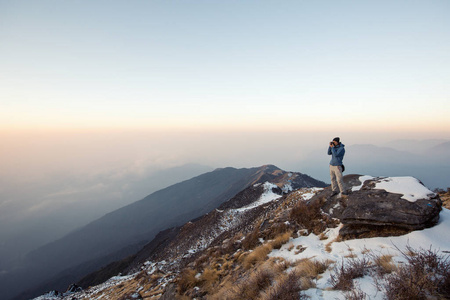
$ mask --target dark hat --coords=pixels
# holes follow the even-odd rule
[[[340,143],[340,138],[338,137],[336,137],[332,140],[335,141],[338,143]]]

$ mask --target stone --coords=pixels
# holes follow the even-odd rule
[[[349,195],[339,199],[335,196],[331,196],[331,190],[329,187],[311,199],[311,201],[320,201],[322,210],[335,218],[338,218],[344,226],[340,230],[341,237],[346,238],[361,238],[365,237],[399,235],[415,230],[419,230],[433,226],[438,222],[441,209],[442,203],[438,195],[431,192],[431,191],[419,199],[410,200],[406,200],[406,195],[414,194],[416,190],[428,191],[419,180],[410,180],[412,177],[401,177],[401,179],[407,179],[414,184],[409,187],[414,191],[404,190],[403,194],[390,192],[376,187],[386,181],[394,181],[400,177],[386,177],[372,178],[367,180],[363,183],[359,181],[360,175],[348,175],[343,178],[347,188],[354,191],[350,191]]]

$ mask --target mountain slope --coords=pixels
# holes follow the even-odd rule
[[[121,263],[128,268],[123,269],[125,276],[114,276],[106,282],[76,293],[52,298],[51,293],[38,299],[59,299],[161,299],[306,299],[306,295],[313,299],[382,299],[389,294],[388,299],[410,299],[410,297],[395,297],[395,287],[389,291],[392,284],[409,283],[402,276],[410,277],[411,272],[406,272],[418,261],[415,271],[427,271],[418,278],[431,284],[427,296],[450,296],[450,263],[433,247],[447,254],[450,249],[449,229],[450,225],[450,212],[444,209],[441,213],[441,220],[420,231],[402,231],[386,237],[386,232],[374,231],[375,235],[362,239],[346,238],[341,235],[343,219],[333,218],[332,214],[345,215],[344,211],[360,206],[350,200],[366,194],[369,198],[376,195],[397,205],[408,203],[413,206],[425,201],[439,209],[441,202],[438,196],[428,190],[417,180],[400,178],[377,178],[348,174],[345,179],[352,192],[348,197],[340,198],[331,195],[330,187],[325,189],[304,188],[296,190],[289,180],[289,175],[281,181],[274,180],[250,186],[216,209],[201,217],[178,228],[161,233],[138,254]],[[429,272],[436,272],[437,276],[430,276]],[[387,223],[374,226],[392,226]],[[409,290],[415,291],[413,284]]]
[[[439,275],[430,277],[426,272],[416,279],[427,280],[429,290],[416,292],[431,296],[450,296],[450,263],[444,258],[450,247],[449,239],[450,213],[445,209],[441,213],[441,221],[428,225],[433,227],[418,231],[399,231],[386,235],[386,231],[373,231],[374,235],[361,239],[347,238],[341,235],[345,225],[344,219],[333,218],[360,205],[350,200],[365,194],[369,199],[376,195],[397,205],[414,205],[424,202],[436,207],[438,216],[441,203],[439,197],[427,189],[415,178],[375,178],[367,176],[347,175],[345,179],[352,192],[348,197],[340,198],[331,195],[330,188],[321,189],[309,188],[295,189],[288,176],[281,181],[274,180],[250,186],[216,209],[201,217],[178,228],[163,232],[140,252],[122,263],[128,267],[122,271],[125,276],[114,276],[106,282],[89,288],[83,291],[52,298],[51,293],[38,299],[65,299],[167,299],[305,299],[307,295],[312,299],[380,299],[411,299],[410,297],[399,297],[397,286],[408,282],[410,267],[419,272],[431,270]],[[391,228],[389,222],[373,226],[384,228]],[[392,209],[385,207],[386,214]],[[414,290],[414,286],[406,290]]]
[[[122,258],[137,251],[142,246],[141,242],[148,242],[161,230],[182,224],[189,220],[196,218],[217,207],[247,187],[258,181],[276,177],[286,173],[271,165],[257,168],[241,169],[229,168],[219,169],[171,186],[150,195],[142,200],[115,211],[95,221],[75,232],[30,254],[28,274],[22,272],[23,277],[32,279],[33,274],[39,274],[39,281],[34,279],[33,286],[46,283],[44,287],[51,286],[55,289],[61,289],[71,282],[77,281],[86,274],[87,269],[83,268],[83,273],[74,272],[60,280],[64,276],[56,276],[62,271],[82,264],[91,260],[89,268],[91,272],[114,260],[121,258],[113,255],[109,261],[103,258],[115,253],[126,247],[136,246],[128,248],[126,252],[121,252]],[[324,183],[313,179],[306,175],[300,174],[301,181],[307,186],[320,185],[324,187]],[[22,294],[18,299],[23,299],[44,292],[39,287]],[[33,288],[31,284],[26,288]]]

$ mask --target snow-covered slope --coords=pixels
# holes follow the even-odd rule
[[[418,231],[414,231],[408,234],[402,236],[388,237],[378,237],[363,239],[357,239],[338,242],[333,242],[338,236],[340,226],[326,232],[326,240],[312,233],[307,236],[302,236],[290,240],[278,250],[274,250],[268,255],[271,257],[281,257],[292,262],[307,258],[311,258],[322,261],[329,260],[335,261],[338,264],[348,261],[369,256],[369,254],[380,256],[387,255],[392,256],[393,263],[398,264],[405,263],[405,258],[402,252],[406,252],[408,247],[415,249],[434,249],[444,253],[450,253],[450,210],[443,208],[439,223],[434,227]],[[331,271],[327,271],[322,278],[317,281],[317,287],[304,292],[313,299],[346,299],[346,295],[341,291],[332,290],[332,286],[330,280]],[[384,291],[379,291],[374,283],[375,279],[369,275],[356,280],[356,285],[360,286],[370,299],[383,299],[384,295]],[[302,252],[297,254],[288,248],[296,248],[299,246],[306,249]],[[332,249],[327,251],[327,245]]]

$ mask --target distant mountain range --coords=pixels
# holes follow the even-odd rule
[[[254,184],[293,174],[283,171],[271,165],[255,168],[242,169],[228,168],[218,169],[179,183],[154,193],[141,200],[108,214],[101,218],[69,234],[61,239],[37,249],[29,254],[23,267],[1,278],[0,294],[6,299],[16,296],[16,299],[26,299],[41,294],[50,289],[64,289],[70,283],[77,281],[87,274],[109,263],[123,258],[138,251],[145,244],[152,240],[159,231],[172,227],[181,225],[210,211],[230,199],[244,189]],[[325,183],[300,173],[294,173],[296,179],[292,183],[297,188],[302,187],[325,186]],[[18,292],[23,292],[17,297]]]

